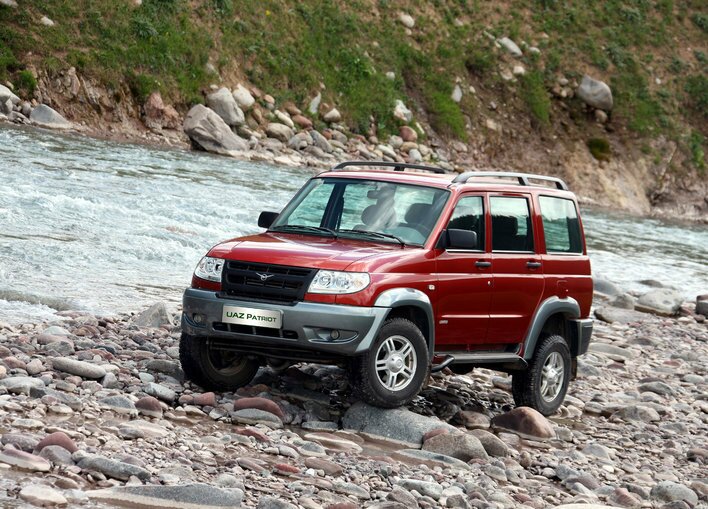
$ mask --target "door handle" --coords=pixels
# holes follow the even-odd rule
[[[487,268],[491,266],[492,264],[491,262],[485,261],[477,261],[476,263],[475,261],[475,266],[481,268]]]
[[[527,268],[531,268],[534,269],[539,268],[542,266],[541,262],[532,261],[528,261],[526,264]]]

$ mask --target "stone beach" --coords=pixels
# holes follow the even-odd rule
[[[694,303],[679,303],[677,316],[640,312],[613,305],[630,300],[598,293],[595,305],[598,316],[611,317],[613,324],[597,319],[589,353],[578,360],[578,376],[558,414],[547,419],[529,408],[514,409],[508,376],[481,368],[465,375],[440,372],[407,409],[383,410],[361,404],[352,397],[343,368],[300,363],[279,376],[264,367],[251,384],[234,393],[211,393],[184,381],[178,357],[179,320],[158,305],[135,316],[99,317],[66,310],[57,323],[0,325],[0,507],[16,507],[333,508],[474,507],[478,508],[547,507],[590,508],[599,506],[686,509],[708,506],[708,336],[705,317],[695,313]],[[643,310],[652,302],[672,306],[667,295],[641,299]]]

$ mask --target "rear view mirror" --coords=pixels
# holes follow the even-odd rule
[[[262,211],[258,219],[258,225],[259,227],[268,229],[273,223],[279,214],[278,212],[266,211]]]
[[[477,248],[477,233],[469,230],[457,229],[452,229],[452,228],[445,231],[442,238],[444,244],[442,247],[446,249],[461,249],[472,250]]]

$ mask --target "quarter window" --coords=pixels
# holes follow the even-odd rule
[[[547,252],[568,253],[582,253],[582,244],[578,217],[574,202],[571,200],[561,198],[545,196],[540,196],[539,201],[544,229],[544,233]]]
[[[477,234],[477,250],[485,251],[485,223],[483,201],[482,196],[468,196],[460,199],[448,224],[448,229],[460,229],[472,231]]]
[[[512,197],[492,196],[490,201],[492,224],[492,251],[507,251],[534,252],[533,236],[528,201],[525,197]]]

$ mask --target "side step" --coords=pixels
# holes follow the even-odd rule
[[[446,352],[443,362],[436,364],[431,367],[431,372],[438,372],[452,364],[469,364],[481,367],[487,367],[491,369],[516,370],[527,368],[527,362],[521,357],[515,353],[499,352]]]

